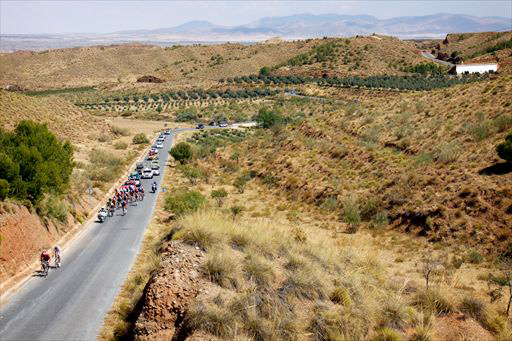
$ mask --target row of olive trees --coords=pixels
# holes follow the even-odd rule
[[[119,97],[114,97],[111,99],[106,99],[103,104],[112,103],[129,103],[133,102],[138,103],[148,103],[150,99],[154,102],[164,102],[164,103],[172,101],[189,100],[225,99],[235,99],[254,98],[272,96],[277,94],[278,90],[266,88],[261,89],[220,90],[209,89],[209,90],[172,91],[167,93],[140,96],[138,95]],[[89,104],[77,104],[82,106],[86,106]]]

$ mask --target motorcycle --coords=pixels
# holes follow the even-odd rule
[[[157,185],[158,184],[154,183],[152,185],[152,193],[156,193],[157,189]]]
[[[99,222],[103,223],[107,218],[108,213],[106,209],[105,208],[101,208],[99,212],[97,217]]]

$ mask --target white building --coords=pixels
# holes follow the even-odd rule
[[[490,63],[488,64],[465,64],[455,65],[455,70],[454,70],[456,74],[473,73],[482,73],[497,72],[498,67],[498,63]]]

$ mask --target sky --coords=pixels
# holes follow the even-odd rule
[[[322,14],[327,13],[347,14],[351,15],[360,14],[372,15],[380,19],[402,16],[418,16],[439,13],[452,13],[479,16],[491,16],[512,17],[512,1],[437,1],[433,0],[423,1],[318,1],[314,0],[306,1],[165,1],[140,0],[136,1],[102,1],[64,0],[42,1],[0,0],[0,34],[18,34],[105,33],[123,30],[153,29],[176,26],[192,20],[207,20],[215,24],[231,26],[245,24],[266,16],[281,16],[302,13]]]

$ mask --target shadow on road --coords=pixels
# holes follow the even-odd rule
[[[481,169],[478,173],[478,174],[483,175],[504,175],[512,172],[512,163],[502,162],[504,163],[497,163],[491,166]]]
[[[46,277],[45,273],[43,273],[45,272],[41,270],[37,270],[33,272],[32,277]]]

